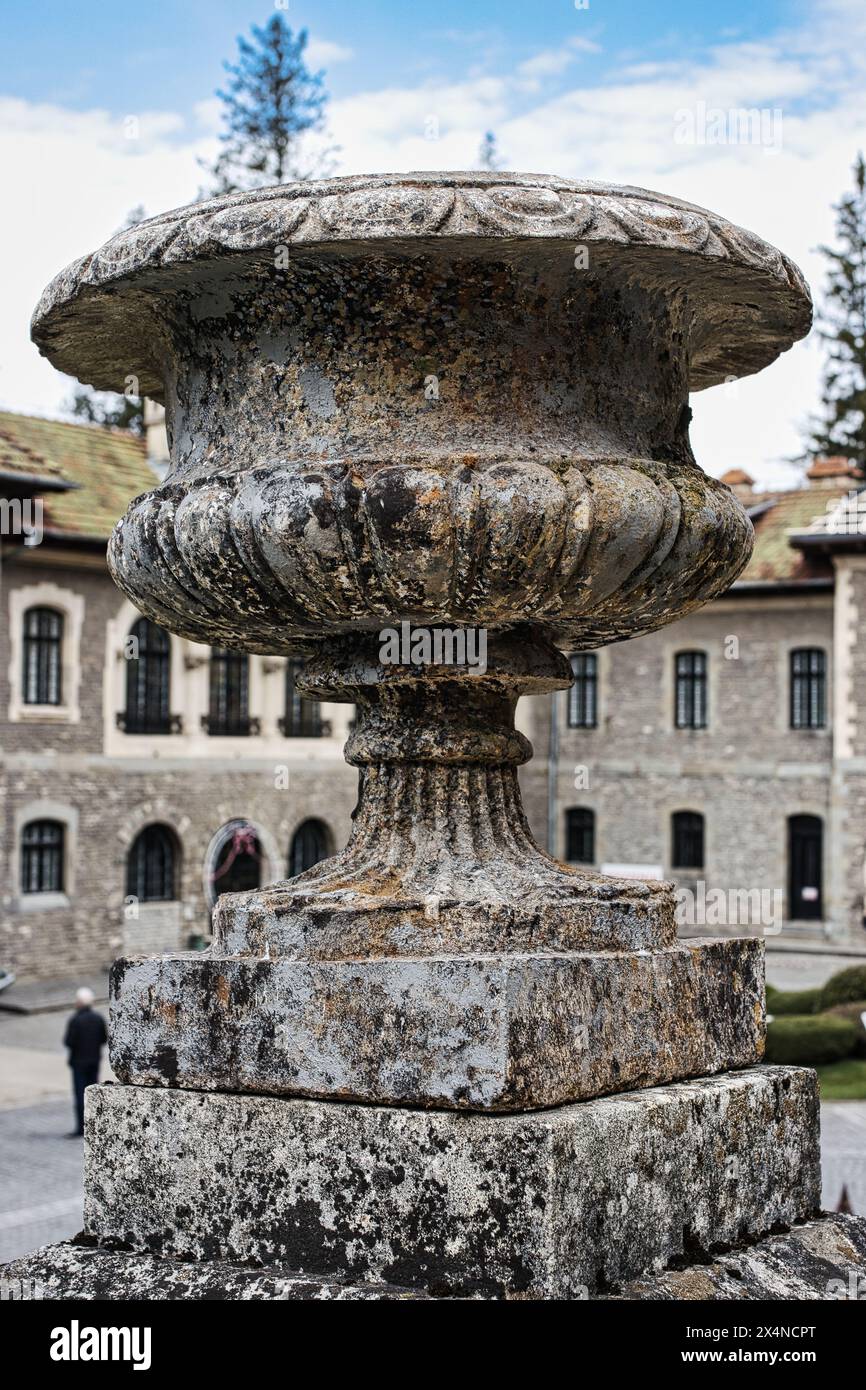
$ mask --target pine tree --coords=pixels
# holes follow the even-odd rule
[[[143,398],[108,392],[96,392],[87,387],[77,386],[66,408],[80,420],[106,428],[123,429],[140,436],[144,432],[143,409]]]
[[[830,262],[826,291],[826,302],[820,317],[820,335],[829,347],[823,382],[824,418],[814,425],[806,450],[808,456],[840,456],[866,466],[866,164],[860,153],[853,168],[854,190],[843,197],[835,207],[838,248],[822,246],[821,250]]]
[[[224,148],[209,169],[216,183],[212,193],[221,194],[324,175],[328,152],[320,157],[316,167],[301,165],[299,145],[302,136],[321,129],[327,96],[323,89],[323,72],[310,74],[303,59],[308,37],[306,29],[295,35],[281,15],[274,15],[264,28],[252,27],[253,41],[238,37],[239,61],[235,64],[224,64],[231,78],[226,90],[218,90],[225,128],[219,136]]]
[[[484,136],[479,151],[479,162],[482,169],[495,171],[502,168],[502,161],[499,157],[496,135],[491,131],[487,131]]]

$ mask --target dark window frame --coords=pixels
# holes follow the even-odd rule
[[[249,716],[249,657],[246,653],[223,647],[213,647],[211,651],[209,673],[209,713],[202,717],[202,725],[211,736],[228,737],[246,737],[260,733],[260,720]]]
[[[790,694],[789,714],[790,728],[795,731],[827,728],[827,656],[824,648],[804,647],[791,649],[789,664]]]
[[[596,729],[598,725],[598,661],[596,652],[573,653],[569,658],[574,679],[568,693],[567,720],[568,728]]]
[[[278,722],[279,731],[286,737],[321,737],[324,731],[320,702],[302,695],[297,686],[297,678],[303,669],[305,662],[291,658],[287,664],[285,674],[285,704],[284,715]]]
[[[128,734],[168,734],[178,731],[180,726],[179,717],[170,715],[171,677],[171,640],[168,631],[144,616],[133,624],[128,636],[137,643],[137,655],[127,657],[125,710],[118,718],[118,725]]]
[[[708,725],[708,660],[706,652],[699,650],[685,650],[674,653],[674,724],[677,729],[706,729]]]
[[[330,856],[332,852],[330,846],[330,835],[326,824],[316,817],[309,817],[297,826],[290,843],[288,859],[288,877],[293,878]],[[317,848],[321,852],[312,857],[311,852],[313,835],[319,838]]]
[[[62,706],[63,672],[63,644],[65,628],[65,616],[62,611],[48,606],[35,605],[27,609],[23,615],[22,634],[22,695],[24,705]]]
[[[27,822],[21,829],[21,894],[49,893],[61,893],[65,891],[66,868],[65,864],[66,842],[66,829],[65,824],[50,817]]]
[[[178,900],[177,886],[178,870],[178,838],[170,827],[158,821],[143,827],[132,842],[127,857],[127,896],[142,902],[172,902]]]
[[[596,818],[595,811],[588,807],[568,807],[565,812],[566,863],[592,864],[595,862]]]
[[[790,920],[822,920],[824,913],[824,881],[825,829],[823,817],[810,813],[796,813],[787,818],[787,914]],[[818,892],[806,900],[803,889],[807,886]],[[812,881],[808,885],[804,882],[807,878]]]
[[[701,870],[705,868],[705,818],[702,813],[689,810],[673,812],[671,819],[671,868],[678,871]]]

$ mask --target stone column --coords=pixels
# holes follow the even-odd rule
[[[345,756],[361,773],[353,836],[343,852],[290,881],[220,899],[209,953],[119,960],[112,974],[111,1062],[123,1084],[89,1093],[85,1247],[42,1257],[42,1273],[66,1289],[110,1277],[172,1297],[166,1256],[193,1260],[192,1287],[230,1290],[237,1260],[277,1267],[291,1297],[338,1283],[347,1296],[388,1297],[392,1285],[425,1292],[579,1298],[680,1258],[809,1217],[819,1195],[815,1078],[802,1068],[759,1068],[764,1032],[762,944],[753,940],[677,941],[671,885],[620,881],[559,864],[534,844],[521,806],[516,769],[532,752],[512,721],[518,696],[566,688],[572,678],[563,651],[595,648],[671,622],[726,589],[749,557],[752,529],[731,490],[704,475],[690,453],[688,392],[761,369],[809,329],[810,297],[798,270],[779,252],[714,215],[657,194],[534,176],[460,174],[352,178],[274,188],[189,207],[135,226],[65,272],[45,291],[33,337],[57,367],[111,390],[131,374],[166,409],[172,466],[164,484],[132,504],[108,551],[115,580],[141,611],[183,636],[249,651],[305,655],[308,693],[358,707]]]

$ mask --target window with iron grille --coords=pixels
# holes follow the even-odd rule
[[[205,718],[205,727],[212,736],[246,736],[258,732],[259,720],[251,720],[249,714],[249,660],[247,654],[223,648],[214,647],[211,652],[209,713]]]
[[[591,809],[578,807],[566,809],[566,861],[574,863],[593,863],[595,856],[595,814]]]
[[[296,876],[328,856],[328,831],[323,823],[315,819],[308,819],[299,826],[292,839],[289,855],[289,877]]]
[[[47,607],[32,607],[24,613],[23,647],[23,700],[25,704],[46,705],[60,705],[62,696],[62,651],[64,619],[61,612]]]
[[[702,814],[689,811],[675,812],[672,818],[672,869],[699,869],[704,867],[704,818]]]
[[[23,827],[21,845],[21,893],[62,892],[64,888],[64,827],[62,823],[52,820],[31,821]]]
[[[822,649],[805,648],[793,650],[790,657],[790,724],[792,729],[807,729],[822,728],[826,726],[826,654]]]
[[[141,902],[162,901],[173,901],[176,897],[175,879],[176,859],[176,842],[174,834],[168,826],[153,823],[141,830],[132,844],[127,861],[127,895]]]
[[[705,653],[700,651],[683,651],[675,655],[675,724],[677,728],[703,729],[707,727],[707,658]]]
[[[170,639],[168,632],[146,618],[141,618],[132,627],[129,635],[132,640],[131,653],[127,660],[126,693],[126,710],[117,721],[127,734],[166,734],[172,732],[173,723],[170,713],[170,664],[171,660]]]
[[[569,658],[575,681],[569,691],[568,702],[568,726],[574,728],[595,728],[597,724],[597,657],[594,652],[574,654]]]
[[[322,733],[321,702],[304,697],[297,687],[297,679],[302,672],[304,662],[290,659],[286,667],[285,712],[279,723],[280,730],[286,737],[320,737]]]

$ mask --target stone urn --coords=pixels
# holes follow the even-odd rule
[[[308,693],[358,707],[345,755],[360,771],[354,832],[345,850],[289,882],[220,899],[210,951],[117,961],[112,974],[111,1058],[120,1083],[87,1090],[84,1238],[40,1252],[5,1272],[51,1297],[252,1298],[599,1297],[643,1275],[636,1297],[666,1297],[651,1271],[700,1259],[699,1287],[729,1298],[822,1288],[830,1270],[847,1279],[866,1240],[854,1217],[808,1223],[782,1247],[763,1237],[814,1216],[820,1196],[816,1079],[802,1067],[763,1067],[763,944],[755,940],[676,940],[671,885],[621,881],[558,864],[532,842],[515,773],[532,751],[512,721],[518,696],[565,689],[572,673],[563,652],[597,647],[671,622],[727,588],[749,556],[752,528],[731,492],[702,473],[688,446],[688,392],[761,369],[809,329],[809,294],[794,265],[751,234],[691,205],[636,189],[509,174],[418,174],[297,184],[195,205],[128,229],[54,281],[35,314],[33,336],[54,364],[101,389],[121,389],[128,378],[166,404],[172,463],[166,482],[133,502],[110,542],[110,565],[120,587],[146,615],[189,638],[255,652],[303,655]],[[753,1244],[733,1274],[710,1267],[714,1251]]]
[[[348,178],[278,187],[194,205],[129,228],[56,278],[35,312],[33,337],[56,366],[103,390],[125,385],[165,402],[172,464],[166,482],[133,502],[111,538],[108,560],[117,583],[141,611],[177,634],[252,652],[304,655],[306,693],[358,707],[345,757],[360,769],[360,792],[349,846],[295,879],[220,899],[208,954],[118,962],[114,975],[112,1066],[128,1082],[481,1109],[527,1109],[739,1066],[756,1058],[762,1042],[761,955],[756,941],[676,943],[672,886],[613,879],[558,863],[534,843],[521,804],[516,769],[532,752],[512,721],[518,696],[567,688],[572,672],[563,651],[591,649],[669,624],[726,589],[750,556],[752,527],[730,489],[703,474],[690,449],[688,392],[760,370],[809,329],[810,295],[795,265],[755,236],[698,207],[641,190],[546,177],[469,173]],[[443,659],[412,656],[419,633]]]

